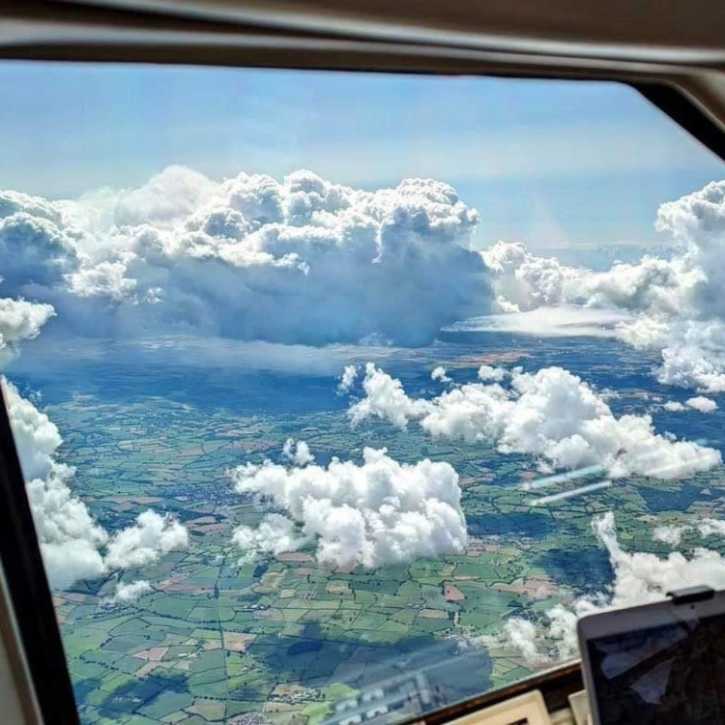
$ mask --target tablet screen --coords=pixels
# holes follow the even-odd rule
[[[725,615],[687,621],[674,618],[670,624],[593,639],[587,642],[601,725],[628,723],[669,725],[725,723]]]

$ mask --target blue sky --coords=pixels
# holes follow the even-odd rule
[[[367,188],[395,184],[405,176],[435,177],[455,185],[466,202],[480,210],[482,222],[473,241],[483,247],[499,239],[523,241],[533,248],[558,248],[620,243],[656,244],[653,222],[658,205],[725,176],[722,163],[629,88],[614,84],[337,73],[57,64],[7,63],[0,65],[0,186],[56,198],[72,197],[101,186],[136,186],[169,164],[186,164],[217,179],[243,170],[280,176],[299,168],[309,168],[332,180]]]

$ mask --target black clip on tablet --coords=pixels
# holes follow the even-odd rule
[[[708,586],[694,586],[666,592],[666,594],[672,601],[676,605],[682,605],[702,601],[713,598],[715,590]]]

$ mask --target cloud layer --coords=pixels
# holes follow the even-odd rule
[[[442,326],[469,315],[489,312],[490,298],[486,268],[479,254],[466,248],[479,216],[466,206],[450,186],[433,180],[407,179],[394,188],[368,192],[333,184],[308,171],[297,171],[280,182],[268,176],[243,174],[217,183],[186,167],[169,167],[136,190],[99,190],[76,201],[54,202],[14,192],[0,192],[0,257],[8,294],[55,305],[61,323],[80,335],[132,335],[183,332],[290,343],[322,344],[371,338],[407,345],[430,343]]]
[[[342,567],[362,565],[369,568],[408,562],[417,558],[464,553],[467,543],[466,523],[460,504],[461,493],[456,472],[448,463],[423,460],[414,464],[400,463],[389,457],[385,449],[364,448],[362,464],[335,459],[327,466],[297,464],[288,468],[267,460],[260,466],[249,464],[237,467],[233,473],[234,485],[239,492],[259,494],[287,515],[267,514],[258,528],[238,527],[233,537],[246,558],[252,558],[259,552],[277,554],[312,545],[321,564]]]
[[[408,396],[400,381],[368,362],[363,383],[364,397],[350,407],[349,413],[353,426],[374,417],[404,429],[413,420],[432,436],[493,443],[501,453],[524,453],[536,456],[545,468],[579,469],[597,464],[611,478],[640,475],[667,479],[678,478],[711,468],[721,463],[721,454],[714,449],[656,433],[650,415],[626,415],[616,418],[602,397],[578,377],[559,367],[544,368],[535,373],[526,373],[514,368],[507,386],[489,380],[503,381],[503,369],[484,366],[478,374],[485,382],[455,386],[434,399],[413,399]]]

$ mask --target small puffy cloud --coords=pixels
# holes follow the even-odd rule
[[[343,395],[349,393],[354,385],[358,375],[358,368],[354,365],[345,365],[342,376],[340,377],[340,381],[337,387],[337,391],[339,395]]]
[[[713,536],[725,537],[725,521],[712,518],[704,518],[692,524],[665,524],[657,526],[653,532],[653,539],[669,545],[673,547],[679,545],[683,536],[694,531],[698,533],[702,538]]]
[[[423,557],[463,553],[467,544],[466,522],[460,504],[461,493],[456,472],[448,463],[423,460],[413,464],[400,463],[389,457],[384,449],[365,448],[362,465],[334,458],[327,467],[316,465],[284,467],[267,460],[260,466],[249,464],[237,467],[232,475],[237,491],[261,495],[288,515],[267,515],[257,529],[238,527],[233,538],[246,554],[262,551],[277,553],[296,549],[309,541],[315,548],[318,562],[333,566],[363,566],[368,568],[404,563]]]
[[[656,541],[675,547],[681,542],[683,535],[687,533],[690,529],[686,526],[671,524],[663,524],[656,527],[653,531],[652,538]]]
[[[670,412],[682,412],[688,409],[682,402],[676,401],[668,401],[663,404],[664,409]]]
[[[297,442],[292,438],[288,438],[283,446],[282,455],[286,460],[294,463],[299,466],[304,466],[315,461],[315,457],[311,453],[308,444],[302,440]]]
[[[502,382],[506,376],[508,371],[503,368],[486,365],[482,365],[478,370],[477,375],[480,380],[486,382],[490,381],[495,382]]]
[[[420,418],[430,411],[431,404],[424,400],[414,400],[408,397],[400,380],[393,378],[379,369],[372,363],[367,363],[365,367],[365,375],[363,383],[365,397],[350,408],[349,413],[353,426],[368,418],[374,417],[390,421],[395,426],[399,428],[405,428],[410,420]]]
[[[55,313],[54,309],[51,305],[32,303],[21,299],[17,300],[6,298],[0,298],[0,364],[6,362],[16,354],[18,343],[24,340],[32,339],[38,335],[42,327]]]
[[[713,400],[709,398],[700,396],[690,398],[686,401],[686,405],[691,408],[703,413],[710,413],[715,411],[718,407],[717,403]]]
[[[451,378],[447,374],[446,369],[442,366],[436,366],[431,373],[431,380],[438,381],[446,383],[451,382]]]
[[[544,368],[535,373],[512,370],[510,388],[497,384],[472,383],[454,388],[433,399],[411,399],[399,381],[368,362],[363,386],[366,396],[348,409],[352,424],[357,425],[369,417],[385,420],[400,428],[405,428],[411,420],[417,420],[423,429],[434,437],[457,438],[469,442],[492,441],[501,453],[524,453],[533,455],[548,466],[573,470],[594,465],[602,466],[611,478],[639,475],[668,479],[678,478],[709,469],[721,463],[721,455],[717,450],[655,433],[650,415],[628,415],[616,418],[603,398],[578,377],[559,367]]]
[[[709,518],[705,518],[697,524],[697,529],[700,535],[704,537],[716,535],[715,536],[725,537],[725,521]]]
[[[668,591],[684,587],[704,584],[720,590],[725,584],[725,559],[717,552],[697,547],[690,558],[679,552],[673,552],[663,558],[653,554],[641,552],[630,553],[623,550],[617,539],[614,517],[611,512],[593,521],[593,529],[600,543],[607,549],[614,572],[614,581],[607,590],[597,595],[578,598],[569,605],[558,605],[534,620],[515,617],[509,619],[499,635],[482,639],[489,648],[512,649],[520,654],[530,666],[540,666],[575,656],[578,652],[576,633],[576,622],[583,615],[608,609],[634,606],[664,599]]]
[[[435,381],[450,382],[451,380],[448,376],[445,367],[441,366],[437,366],[432,370],[431,375],[431,379]]]
[[[116,533],[108,542],[105,560],[107,566],[113,569],[123,569],[143,567],[158,560],[162,555],[173,551],[187,549],[189,541],[187,529],[169,514],[161,515],[151,510],[146,510],[137,517],[135,525],[130,526]]]
[[[163,517],[149,510],[140,515],[135,526],[116,533],[112,538],[94,519],[84,502],[71,491],[74,469],[58,462],[56,453],[63,441],[56,424],[30,400],[21,396],[16,386],[0,374],[0,390],[3,396],[26,485],[26,490],[49,580],[52,588],[63,589],[70,587],[77,580],[104,576],[111,570],[143,565],[174,549],[188,545],[188,534],[182,525],[168,517]],[[3,354],[14,353],[19,342],[36,336],[45,322],[54,314],[53,306],[27,302],[23,300],[0,299],[0,361]],[[0,196],[0,213],[11,214],[4,219],[12,219],[18,204],[25,204],[42,211],[51,219],[58,220],[51,210],[28,196]]]
[[[300,534],[294,521],[280,514],[271,513],[264,516],[257,528],[242,525],[236,528],[233,533],[232,540],[242,552],[241,562],[250,562],[255,560],[259,554],[269,554],[276,555],[282,553],[295,551],[311,543],[312,538]]]
[[[127,604],[135,601],[142,596],[152,591],[153,589],[150,583],[145,580],[137,580],[130,583],[119,582],[116,587],[112,601],[115,603]]]

